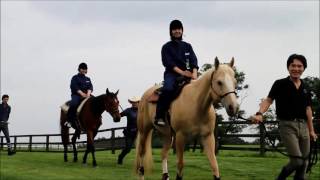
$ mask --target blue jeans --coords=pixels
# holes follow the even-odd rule
[[[160,93],[159,99],[157,103],[156,112],[156,119],[161,118],[165,118],[165,114],[168,110],[171,102],[173,101],[174,97],[174,93],[176,89],[176,80],[178,76],[174,74],[170,73],[168,73],[164,75],[164,84],[162,88],[161,95]]]

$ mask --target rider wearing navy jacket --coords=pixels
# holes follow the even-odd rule
[[[156,125],[162,126],[166,125],[165,118],[165,114],[169,107],[173,99],[173,95],[176,89],[175,85],[176,79],[180,76],[184,76],[193,79],[197,79],[197,75],[198,65],[197,59],[192,47],[189,43],[182,41],[183,27],[182,23],[178,20],[173,20],[170,24],[169,30],[171,41],[167,42],[162,48],[161,52],[162,58],[162,62],[165,68],[164,77],[164,84],[157,105],[155,121]]]
[[[76,114],[77,108],[81,102],[81,100],[87,97],[90,97],[93,90],[93,87],[90,78],[86,76],[87,70],[87,64],[85,63],[80,63],[78,69],[79,73],[75,75],[72,77],[70,86],[71,90],[71,96],[70,107],[68,111],[68,121],[72,124],[67,123],[66,125],[70,127],[70,125],[74,127],[75,129],[79,129],[79,124],[78,126]]]

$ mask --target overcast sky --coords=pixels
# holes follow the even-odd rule
[[[59,133],[59,106],[70,98],[70,78],[77,73],[77,67],[80,62],[87,62],[89,69],[88,76],[92,79],[94,90],[94,95],[101,95],[108,87],[112,92],[120,89],[119,98],[122,107],[129,107],[127,100],[130,96],[141,96],[146,89],[155,83],[162,81],[163,70],[160,53],[162,45],[169,40],[169,22],[174,19],[180,19],[184,26],[184,40],[192,44],[200,66],[206,63],[213,63],[214,57],[218,56],[221,62],[228,62],[234,56],[236,67],[246,74],[246,82],[250,87],[240,107],[250,115],[256,111],[261,98],[266,97],[274,80],[288,76],[286,61],[290,54],[297,53],[305,55],[308,61],[308,67],[303,76],[319,77],[319,1],[238,1],[204,1],[200,2],[180,1],[173,2],[147,1],[60,1],[1,1],[1,95],[5,93],[10,95],[10,104],[12,108],[9,127],[11,135],[50,133]],[[113,123],[110,116],[104,112],[102,129],[106,128],[123,126],[127,123],[125,118],[119,123]]]

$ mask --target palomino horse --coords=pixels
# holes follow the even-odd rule
[[[171,145],[174,133],[176,139],[177,173],[176,180],[182,180],[183,171],[183,156],[184,146],[188,136],[191,135],[195,136],[197,135],[201,137],[203,146],[210,163],[214,179],[220,179],[218,164],[215,155],[215,140],[213,132],[215,125],[216,115],[212,103],[221,102],[230,116],[235,115],[239,108],[235,91],[236,80],[233,68],[234,62],[233,57],[229,64],[220,64],[218,58],[215,58],[215,63],[214,68],[210,69],[200,78],[191,82],[184,87],[181,93],[172,103],[169,110],[171,118],[170,122],[171,126],[160,127],[156,127],[163,137],[163,147],[161,155],[162,161],[162,179],[165,180],[169,179],[168,171],[167,167],[168,155]],[[155,114],[156,105],[149,102],[148,98],[160,86],[153,86],[144,93],[139,104],[138,119],[138,135],[136,149],[135,169],[138,174],[140,180],[144,180],[144,171],[152,168],[152,155],[151,144],[153,125]]]
[[[95,97],[90,97],[85,103],[79,115],[79,119],[80,125],[82,130],[86,131],[87,135],[87,148],[84,155],[83,160],[84,165],[87,160],[87,156],[90,151],[92,154],[93,162],[93,166],[97,165],[95,158],[94,138],[96,135],[100,126],[102,123],[101,116],[104,111],[109,112],[112,117],[114,122],[119,122],[121,117],[119,111],[118,106],[119,108],[119,102],[117,97],[118,91],[115,93],[109,92],[108,88],[105,94]],[[67,146],[70,142],[69,141],[69,128],[64,125],[67,120],[67,114],[61,109],[60,123],[61,129],[61,134],[62,140],[64,147],[64,161],[67,162]],[[74,157],[73,161],[75,162],[78,160],[77,155],[77,150],[75,145],[77,137],[79,137],[81,132],[76,130],[72,138],[72,142]]]

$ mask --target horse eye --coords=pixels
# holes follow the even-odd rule
[[[220,86],[222,86],[223,83],[220,81],[219,81],[216,83]]]

